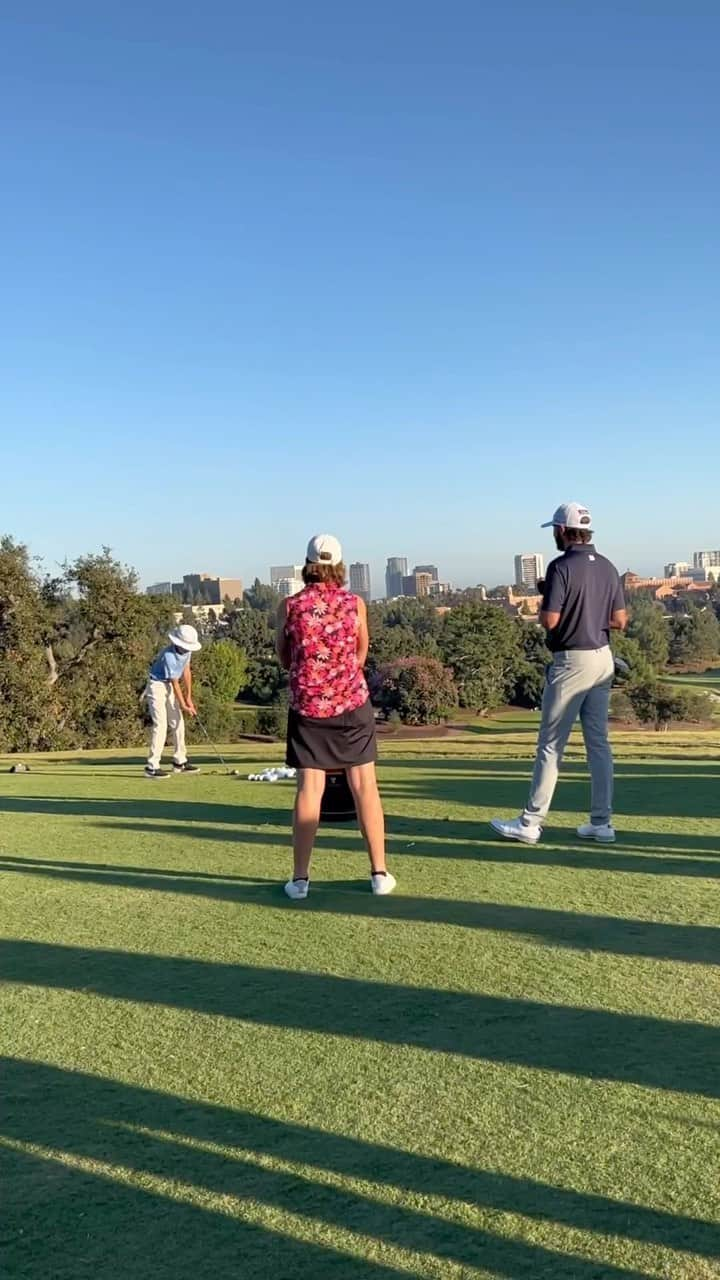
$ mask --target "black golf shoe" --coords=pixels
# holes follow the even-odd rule
[[[170,777],[170,773],[159,768],[156,769],[149,765],[146,765],[144,772],[144,776],[153,780],[166,779]]]
[[[192,763],[188,760],[181,764],[173,761],[173,770],[175,773],[196,774],[200,772],[200,768]]]

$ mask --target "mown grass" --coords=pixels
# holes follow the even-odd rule
[[[280,892],[288,862],[290,787],[250,784],[213,772],[149,784],[127,752],[38,758],[27,775],[0,775],[2,818],[4,1099],[0,1132],[3,1160],[5,1273],[21,1278],[164,1277],[389,1278],[402,1276],[577,1280],[653,1277],[689,1280],[720,1276],[720,1024],[718,907],[720,758],[717,735],[625,734],[618,741],[618,844],[580,847],[572,834],[587,805],[587,772],[574,739],[547,835],[536,849],[497,843],[486,825],[490,815],[517,812],[525,795],[536,720],[528,715],[497,719],[442,742],[384,741],[381,773],[398,896],[373,900],[357,835],[348,828],[322,830],[309,901],[291,905]],[[252,745],[228,749],[229,760],[246,772],[279,757]]]

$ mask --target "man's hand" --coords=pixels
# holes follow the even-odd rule
[[[193,717],[197,716],[197,711],[193,701],[189,699],[183,709],[186,713]]]

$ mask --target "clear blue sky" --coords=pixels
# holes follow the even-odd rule
[[[335,0],[205,0],[99,5],[92,0],[8,0],[0,17],[1,201],[0,421],[4,463],[1,525],[51,562],[108,544],[148,581],[198,569],[267,577],[268,564],[301,558],[309,533],[329,529],[343,538],[348,559],[371,560],[375,581],[388,553],[436,563],[455,582],[507,581],[515,551],[551,548],[539,525],[562,499],[577,498],[593,507],[600,547],[641,572],[719,541],[719,161],[718,0],[378,0],[352,6]]]

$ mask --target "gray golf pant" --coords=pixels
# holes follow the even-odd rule
[[[522,819],[533,825],[543,821],[550,808],[565,747],[576,720],[580,718],[591,778],[591,823],[598,825],[608,824],[611,820],[613,792],[613,761],[608,736],[609,699],[614,673],[614,662],[610,646],[594,650],[572,650],[556,653],[549,667],[542,705],[542,716],[530,796]]]

